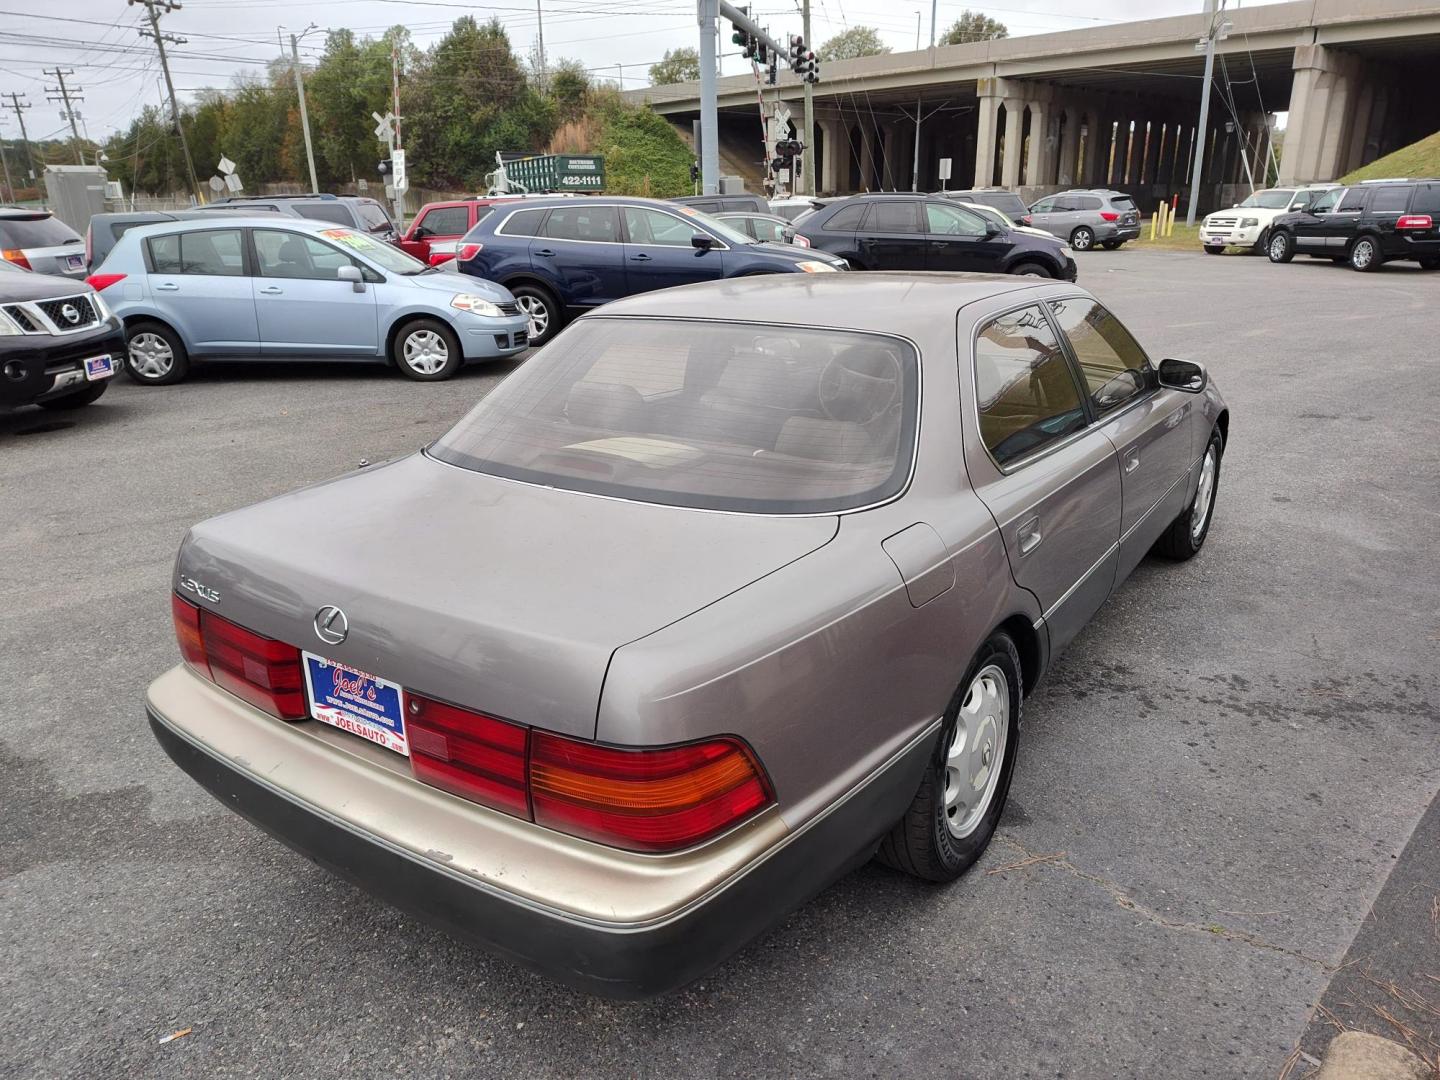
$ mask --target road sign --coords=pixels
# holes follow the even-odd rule
[[[212,191],[219,193],[225,188],[225,182],[220,176],[216,175],[209,178],[209,185]]]
[[[234,173],[235,169],[235,163],[223,155],[218,164],[220,173],[228,176]]]
[[[243,186],[239,176],[233,172],[226,175],[224,179],[225,187],[232,193],[239,192]]]
[[[390,144],[394,142],[394,132],[393,125],[395,118],[393,114],[388,112],[382,116],[377,112],[372,112],[372,116],[375,120],[377,125],[374,129],[374,133],[379,141]]]
[[[939,179],[943,181],[948,181],[952,175],[952,159],[947,157],[939,159]]]
[[[391,154],[392,172],[392,184],[395,190],[402,192],[408,189],[408,179],[406,175],[405,154],[404,149],[394,149]]]

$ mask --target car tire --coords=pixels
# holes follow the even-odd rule
[[[1016,276],[1028,276],[1048,279],[1054,277],[1053,273],[1043,265],[1035,262],[1025,262],[1010,268],[1009,274]]]
[[[1261,232],[1251,250],[1255,253],[1259,253],[1268,254],[1268,243],[1270,236],[1270,230],[1267,228]]]
[[[1124,241],[1112,241],[1103,241],[1101,245],[1104,250],[1111,251],[1118,250],[1122,245]]]
[[[1348,254],[1348,262],[1352,269],[1361,272],[1376,272],[1384,262],[1378,241],[1373,236],[1361,236],[1352,244]]]
[[[147,320],[134,323],[126,328],[127,343],[124,369],[127,376],[141,385],[169,385],[179,382],[187,376],[190,364],[184,345],[173,330],[161,323]]]
[[[110,379],[89,384],[83,389],[54,398],[36,402],[39,407],[54,411],[67,411],[87,406],[101,397],[108,387]]]
[[[1017,755],[1023,705],[1023,685],[1018,650],[1008,634],[998,633],[989,638],[971,663],[945,715],[935,748],[909,810],[880,843],[875,857],[885,865],[927,881],[946,882],[956,879],[978,860],[992,838],[1003,811]],[[969,776],[970,767],[977,764],[983,775]]]
[[[1420,267],[1425,270],[1435,270],[1440,269],[1440,258],[1421,258],[1419,262]]]
[[[855,259],[851,258],[846,258],[846,261],[851,271],[865,271],[866,267],[862,263]]]
[[[391,339],[390,359],[405,377],[418,381],[440,381],[450,378],[458,369],[463,361],[463,355],[458,338],[450,327],[436,319],[421,318],[403,324]]]
[[[537,284],[519,283],[509,287],[522,313],[530,319],[528,343],[532,349],[546,344],[559,330],[563,324],[563,312],[555,296],[547,289]]]
[[[1224,245],[1204,245],[1203,248],[1204,252],[1209,255],[1222,255],[1225,249]]]
[[[1293,259],[1295,252],[1293,237],[1286,231],[1276,231],[1270,236],[1265,250],[1270,262],[1279,264],[1288,263]]]
[[[1155,544],[1154,549],[1156,553],[1174,561],[1185,561],[1198,554],[1205,541],[1213,519],[1224,449],[1223,439],[1218,428],[1213,430],[1201,464],[1201,474],[1197,482],[1196,492],[1189,503]]]
[[[1095,238],[1093,230],[1085,226],[1079,226],[1070,233],[1069,243],[1073,250],[1080,251],[1087,251],[1093,249]]]

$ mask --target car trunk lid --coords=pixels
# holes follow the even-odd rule
[[[392,464],[330,481],[201,523],[190,532],[177,563],[177,588],[238,624],[443,700],[563,734],[593,738],[600,692],[612,651],[675,621],[826,544],[836,533],[836,517],[778,517],[717,513],[591,496],[523,484],[449,466],[418,454]],[[313,625],[320,607],[338,605],[348,620],[348,636],[340,644],[323,644]]]

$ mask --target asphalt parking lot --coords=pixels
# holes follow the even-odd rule
[[[1440,783],[1440,445],[1434,439],[1440,278],[1400,264],[1367,276],[1308,259],[1277,267],[1263,259],[1126,251],[1082,255],[1079,281],[1112,307],[1154,353],[1204,361],[1234,413],[1214,526],[1202,556],[1182,566],[1147,561],[1084,632],[1029,703],[1007,818],[981,865],[953,887],[930,887],[872,865],[841,881],[696,986],[656,1003],[604,1003],[555,986],[395,913],[275,843],[214,801],[169,762],[147,731],[141,703],[145,683],[177,660],[167,604],[173,553],[190,523],[428,443],[514,365],[470,368],[448,384],[413,384],[376,367],[209,367],[177,387],[144,390],[122,381],[91,409],[66,418],[32,410],[0,417],[0,518],[5,524],[0,682],[8,694],[0,750],[6,824],[0,835],[1,1074],[17,1076],[632,1076],[1275,1077],[1305,1035],[1311,1011],[1341,967]],[[1413,962],[1440,978],[1440,947],[1428,926]]]

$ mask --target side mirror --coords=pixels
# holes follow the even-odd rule
[[[1208,375],[1204,367],[1198,363],[1176,359],[1162,359],[1158,366],[1158,380],[1161,386],[1191,393],[1201,393],[1208,384]]]
[[[707,251],[714,247],[715,239],[707,234],[696,233],[691,236],[691,246],[702,251]]]
[[[425,226],[421,225],[416,225],[411,234],[411,239],[419,240],[431,235],[431,231]]]
[[[350,282],[354,292],[359,293],[366,291],[362,274],[358,266],[348,265],[337,268],[337,280]]]
[[[984,235],[987,240],[995,237],[1001,235],[1003,230],[994,222],[986,219]]]

